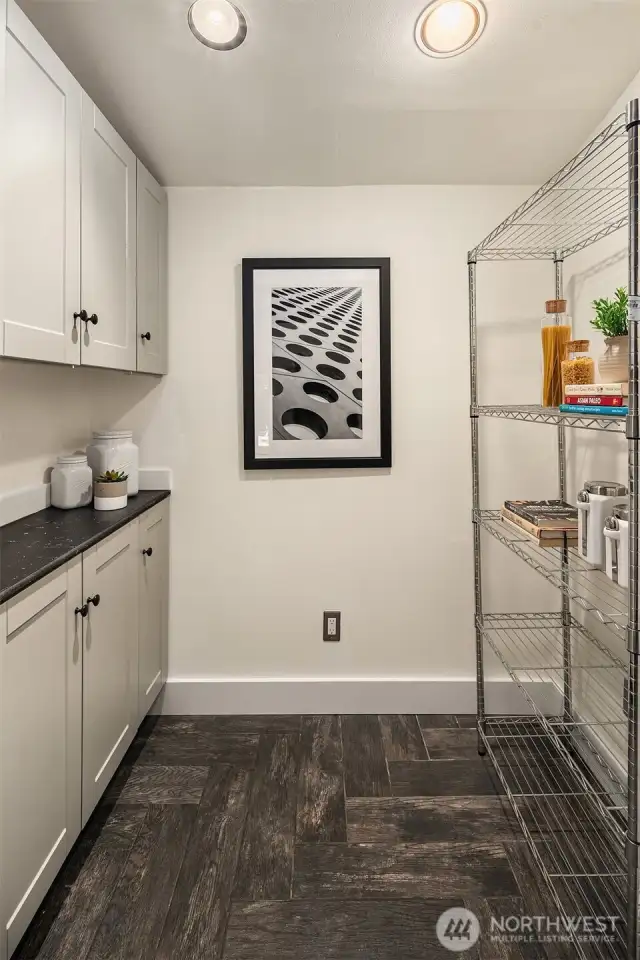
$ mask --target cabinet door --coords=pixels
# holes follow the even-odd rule
[[[148,373],[163,374],[167,372],[167,200],[165,191],[138,160],[137,168],[137,370]]]
[[[5,95],[6,33],[7,7],[6,0],[0,0],[0,144],[5,144],[5,126],[4,110]],[[0,255],[2,262],[0,269],[0,358],[4,352],[4,318],[5,314],[4,295],[5,280],[4,273],[4,240],[5,232],[4,215],[0,219]],[[4,179],[6,175],[6,151],[0,155],[0,194],[4,203]],[[0,960],[5,960],[2,943],[3,939],[0,935]],[[0,842],[0,863],[2,855],[1,842]],[[0,906],[1,904],[1,889],[0,891]]]
[[[82,98],[82,306],[98,322],[83,324],[81,357],[83,364],[134,371],[136,367],[136,157],[84,92]]]
[[[81,103],[79,85],[15,3],[9,0],[7,13],[5,85],[3,154],[4,166],[4,308],[2,316],[3,352],[8,356],[72,364],[80,361],[80,331],[74,327],[74,312],[80,310],[80,149]]]
[[[80,831],[81,761],[82,641],[81,618],[74,613],[82,597],[81,562],[79,558],[5,604],[2,655],[2,860],[3,920],[8,956],[13,952]]]
[[[9,914],[7,900],[7,892],[5,886],[5,869],[3,865],[7,863],[4,853],[4,808],[5,804],[4,791],[4,776],[1,759],[2,755],[2,737],[4,706],[4,658],[6,643],[6,606],[0,606],[0,960],[7,960],[7,921]]]
[[[169,504],[164,502],[143,515],[138,522],[139,568],[139,637],[138,660],[139,674],[138,687],[139,720],[143,718],[148,712],[166,680],[166,670],[169,561]]]
[[[135,732],[137,716],[137,646],[138,612],[137,525],[135,521],[83,554],[84,599],[90,609],[83,623],[84,648],[83,675],[83,766],[82,821],[84,825],[129,746]]]

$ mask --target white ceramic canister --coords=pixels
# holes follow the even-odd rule
[[[591,565],[598,568],[603,568],[605,563],[605,547],[604,526],[606,517],[611,516],[615,506],[626,503],[627,487],[614,481],[587,481],[577,497],[578,519],[578,553]]]
[[[627,504],[614,507],[612,515],[606,518],[604,532],[606,547],[606,572],[608,577],[622,587],[629,587],[629,508]]]
[[[119,430],[94,432],[92,441],[87,448],[87,458],[95,479],[108,470],[115,470],[122,471],[128,474],[127,492],[129,497],[137,494],[139,489],[139,453],[131,431]]]
[[[61,509],[71,509],[91,505],[93,490],[93,475],[86,456],[82,454],[75,454],[70,456],[63,456],[59,457],[51,475],[51,505]]]

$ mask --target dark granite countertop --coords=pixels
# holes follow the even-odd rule
[[[51,507],[33,514],[0,528],[0,605],[4,602],[108,536],[158,503],[170,496],[169,490],[143,491],[129,500],[125,508],[113,511],[96,511],[91,508],[64,510]]]

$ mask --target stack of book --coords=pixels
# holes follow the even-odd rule
[[[560,405],[559,411],[576,414],[593,413],[596,408],[598,416],[602,415],[625,416],[628,412],[628,383],[609,383],[605,384],[567,384],[565,388],[564,404]]]
[[[516,501],[506,500],[501,510],[502,520],[519,533],[531,540],[541,547],[552,547],[573,546],[577,545],[578,529],[578,515],[577,508],[561,500],[525,501]]]

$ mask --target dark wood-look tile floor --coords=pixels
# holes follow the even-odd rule
[[[479,916],[484,929],[499,911],[523,912],[536,882],[513,817],[487,761],[477,756],[472,718],[449,715],[170,717],[147,719],[14,956],[18,960],[350,960],[444,960],[452,955],[436,939],[436,920],[447,908],[465,905]],[[474,960],[546,958],[542,949],[522,953],[517,945],[491,950],[482,940],[463,956]]]

